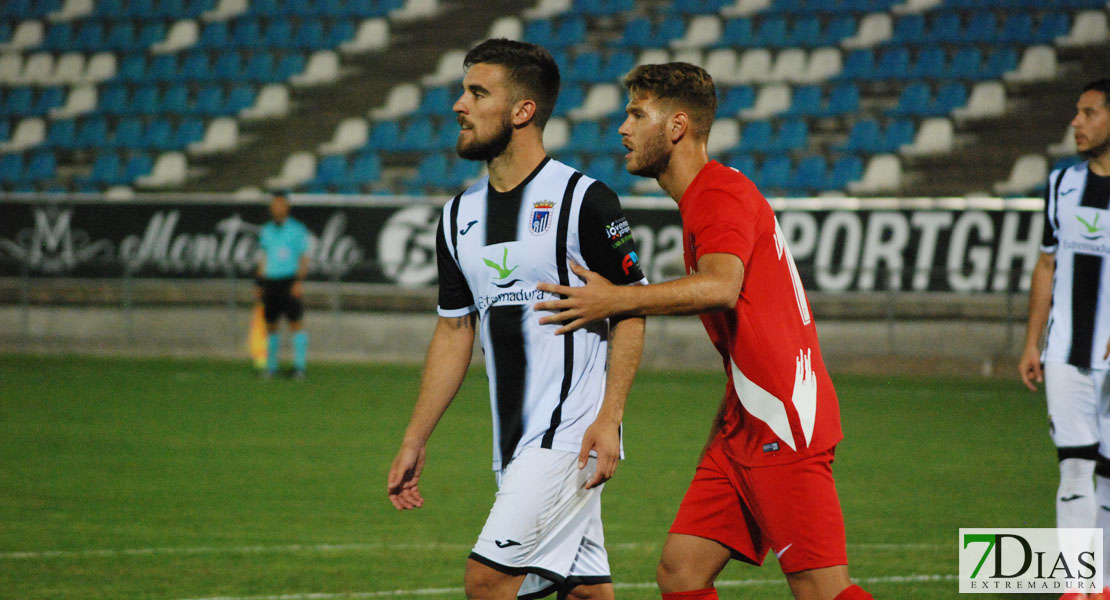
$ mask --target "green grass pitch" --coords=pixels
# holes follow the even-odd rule
[[[418,389],[419,369],[412,367],[313,364],[306,381],[259,380],[244,362],[57,357],[0,355],[0,598],[40,599],[113,598],[460,598],[464,560],[492,502],[490,420],[484,373],[474,370],[431,440],[422,488],[425,508],[398,514],[385,498],[385,477]],[[956,598],[958,527],[1052,527],[1056,468],[1041,394],[1029,394],[1017,380],[841,376],[835,375],[847,438],[838,448],[835,470],[846,520],[852,574],[879,598],[924,599]],[[723,374],[642,372],[634,385],[624,420],[627,456],[603,495],[607,540],[618,598],[657,599],[653,573],[664,536],[690,476],[722,392]],[[721,598],[790,598],[773,556],[762,569],[733,563],[721,575]]]

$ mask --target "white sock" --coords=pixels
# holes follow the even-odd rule
[[[1096,492],[1097,508],[1096,527],[1103,529],[1103,540],[1104,574],[1108,572],[1106,569],[1110,569],[1110,479],[1100,475],[1096,477]],[[1110,588],[1110,580],[1106,580],[1105,584]]]
[[[1076,458],[1060,460],[1060,481],[1056,499],[1057,528],[1090,528],[1095,526],[1096,516],[1096,502],[1093,475],[1096,461]]]

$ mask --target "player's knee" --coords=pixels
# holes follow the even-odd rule
[[[569,600],[612,600],[614,597],[613,589],[611,584],[599,584],[597,585],[579,585],[572,588],[563,596]]]
[[[699,572],[689,560],[674,555],[663,554],[657,566],[657,583],[661,592],[666,593],[709,588],[712,584],[711,578],[706,578],[704,574]]]
[[[502,590],[505,586],[509,577],[499,572],[482,565],[478,565],[470,560],[464,576],[464,587],[467,598],[471,600],[492,600],[500,597]]]

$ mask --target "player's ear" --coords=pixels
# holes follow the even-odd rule
[[[666,127],[665,132],[668,138],[672,143],[676,143],[682,139],[688,133],[690,125],[689,115],[684,112],[676,112],[671,117]]]
[[[517,102],[514,107],[512,115],[512,124],[517,127],[524,126],[534,118],[536,113],[536,104],[534,100],[526,99]]]

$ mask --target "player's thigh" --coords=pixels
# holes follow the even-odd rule
[[[748,469],[744,481],[750,488],[746,491],[752,499],[753,509],[767,543],[778,559],[783,572],[792,573],[847,564],[846,544],[844,523],[831,466],[833,455],[830,451],[794,463]]]
[[[285,307],[284,313],[287,319],[290,324],[290,328],[295,331],[303,328],[304,310],[303,299],[289,295]]]
[[[589,585],[581,584],[575,586],[568,591],[565,596],[569,600],[613,600],[615,596],[612,583],[602,583]]]
[[[785,575],[795,600],[826,600],[834,598],[842,591],[851,585],[847,565],[840,565],[831,567],[814,569],[791,573]]]
[[[1100,393],[1090,372],[1064,363],[1045,363],[1045,386],[1047,407],[1050,419],[1050,434],[1055,445],[1061,448],[1087,446],[1099,443],[1099,399]]]

